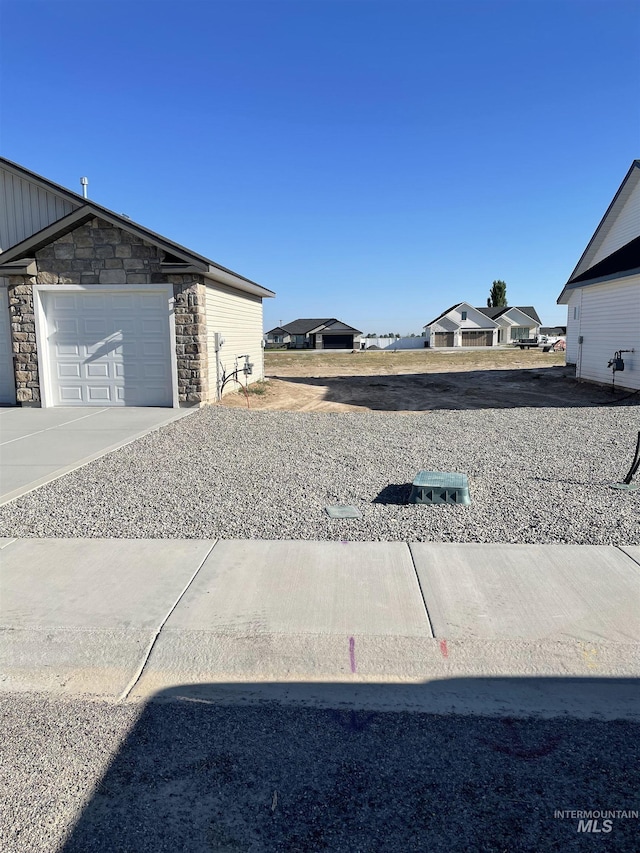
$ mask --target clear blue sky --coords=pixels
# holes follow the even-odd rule
[[[556,299],[634,158],[640,157],[640,4],[635,0],[450,0],[446,2],[347,0],[211,0],[171,2],[160,0],[2,0],[1,69],[1,154],[77,192],[81,175],[88,175],[91,198],[277,292],[277,299],[265,301],[265,328],[300,317],[335,316],[366,332],[415,332],[452,303],[464,301],[484,306],[493,279],[507,281],[509,304],[534,304],[545,324],[565,323],[566,309]]]

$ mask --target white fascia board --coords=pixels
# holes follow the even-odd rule
[[[189,274],[202,275],[211,282],[224,285],[262,298],[273,298],[276,294],[271,291],[232,273],[210,265],[164,263],[160,266],[165,275],[178,275]]]
[[[632,165],[594,233],[578,263],[570,276],[569,281],[585,272],[592,263],[593,259],[604,242],[630,197],[640,181],[640,161],[636,160]]]
[[[204,273],[205,277],[211,280],[235,289],[257,296],[264,298],[273,298],[277,295],[274,292],[222,269],[210,265],[208,271]]]

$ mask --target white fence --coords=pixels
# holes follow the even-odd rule
[[[420,349],[424,348],[425,344],[429,338],[422,337],[382,338],[384,337],[372,338],[368,338],[362,337],[361,344],[363,343],[365,349],[373,345],[382,350],[401,350]]]

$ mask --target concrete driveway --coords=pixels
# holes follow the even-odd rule
[[[196,409],[144,408],[128,407],[114,408],[31,408],[12,407],[0,409],[0,506],[166,424],[192,413]]]

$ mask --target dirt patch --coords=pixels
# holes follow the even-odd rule
[[[502,350],[490,352],[476,350],[458,353],[417,350],[408,352],[302,353],[265,353],[266,381],[258,393],[240,391],[225,396],[223,405],[261,410],[342,412],[349,411],[378,411],[413,412],[443,409],[468,409],[587,406],[603,404],[624,396],[624,392],[612,393],[610,389],[575,382],[573,367],[566,367],[564,353],[544,353],[539,351]]]

